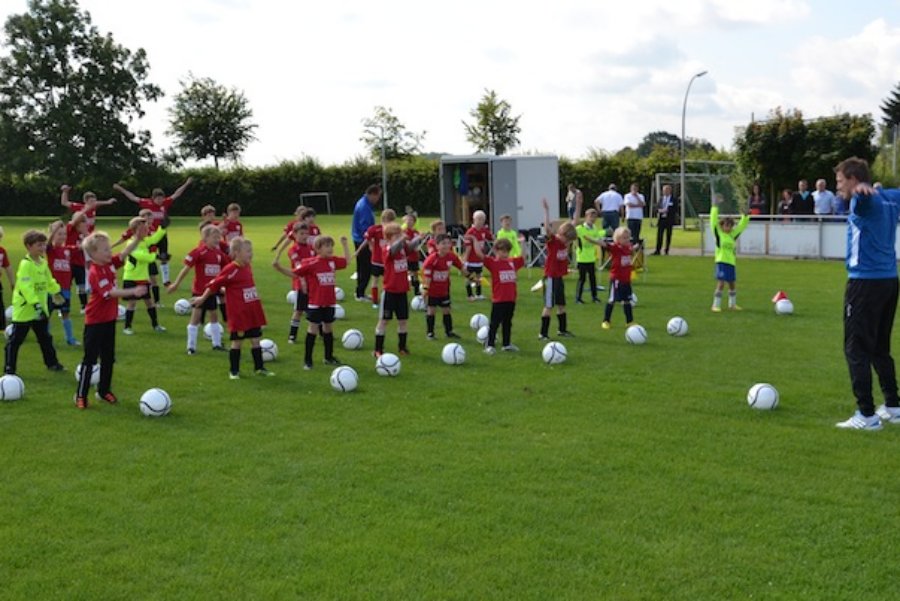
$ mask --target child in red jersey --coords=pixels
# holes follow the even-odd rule
[[[271,249],[273,251],[283,251],[286,246],[292,242],[295,242],[294,235],[294,229],[295,225],[301,222],[301,214],[305,211],[306,207],[300,204],[295,210],[293,214],[293,218],[285,225],[281,235]]]
[[[502,351],[515,352],[519,350],[511,341],[512,318],[514,314],[517,295],[517,271],[526,265],[523,257],[510,258],[509,254],[512,248],[511,242],[507,239],[500,239],[495,244],[492,250],[493,256],[484,256],[480,245],[474,244],[475,254],[491,274],[492,304],[488,338],[485,344],[484,352],[493,356],[496,352],[495,346],[497,331],[502,328]]]
[[[127,290],[116,288],[116,269],[122,267],[126,259],[141,241],[141,232],[137,233],[129,245],[119,255],[113,255],[108,234],[98,231],[89,235],[82,244],[83,251],[90,257],[89,281],[91,292],[86,311],[83,337],[84,350],[79,381],[75,396],[76,408],[85,409],[88,405],[87,397],[94,366],[100,359],[100,376],[95,397],[114,405],[118,400],[111,390],[111,386],[115,356],[115,337],[118,314],[118,298],[147,295],[146,286],[138,286]]]
[[[436,240],[438,236],[447,233],[445,221],[440,220],[435,220],[430,225],[430,234],[427,241],[427,250],[428,254],[436,253],[438,249]],[[451,244],[453,242],[451,237]]]
[[[373,285],[371,289],[373,308],[379,308],[379,295],[378,293],[379,281],[385,273],[383,255],[386,245],[385,237],[383,231],[386,226],[395,222],[396,218],[396,213],[391,209],[384,209],[381,215],[381,223],[370,227],[366,230],[364,238],[371,255],[371,273]],[[363,245],[356,249],[354,256],[358,255]]]
[[[87,225],[88,233],[94,232],[97,207],[111,205],[117,202],[117,198],[110,198],[106,200],[98,200],[95,193],[88,191],[84,192],[81,202],[70,201],[70,196],[71,186],[66,184],[61,186],[61,205],[71,210],[73,214],[82,211],[85,215]]]
[[[302,261],[301,265],[293,270],[293,274],[303,279],[308,293],[307,319],[309,323],[305,342],[304,369],[309,370],[313,367],[312,357],[317,334],[322,333],[324,348],[325,365],[341,365],[340,361],[333,354],[334,342],[332,326],[335,319],[335,306],[336,302],[335,287],[335,270],[346,269],[350,256],[348,241],[345,236],[340,239],[344,253],[344,257],[333,257],[334,241],[330,236],[319,236],[314,243],[316,256]]]
[[[550,310],[556,305],[559,327],[557,335],[561,337],[575,337],[567,328],[566,304],[563,279],[568,272],[569,258],[569,247],[577,237],[577,232],[573,220],[563,222],[554,233],[551,229],[548,201],[545,197],[542,201],[544,213],[544,222],[548,237],[546,244],[546,258],[544,266],[544,280],[543,284],[544,298],[544,305],[541,316],[540,340],[549,340]],[[576,215],[580,213],[580,205],[576,209]]]
[[[408,272],[408,254],[417,250],[421,240],[417,237],[410,241],[403,235],[400,225],[395,223],[389,223],[384,226],[384,238],[388,245],[383,250],[384,274],[384,290],[379,308],[379,320],[375,330],[376,339],[374,356],[378,357],[383,354],[386,325],[396,315],[398,325],[399,354],[408,356],[407,339],[407,324],[409,307],[406,294],[409,289]]]
[[[76,292],[79,298],[81,306],[81,312],[83,315],[88,301],[87,294],[86,267],[85,254],[81,252],[72,253],[71,262],[72,278],[76,285]],[[69,222],[65,227],[66,233],[66,245],[80,248],[84,238],[89,234],[85,213],[80,211],[73,214]]]
[[[5,248],[0,245],[0,270],[6,273],[7,280],[11,291],[15,288],[15,280],[8,254]],[[0,329],[5,330],[7,326],[5,312],[5,307],[3,297],[2,274],[0,274]],[[4,235],[4,230],[0,226],[0,243]]]
[[[626,227],[619,227],[614,231],[612,244],[601,240],[601,244],[611,256],[610,271],[610,292],[602,324],[602,329],[611,329],[610,321],[615,302],[622,302],[626,318],[626,325],[633,324],[631,279],[633,270],[632,261],[631,231]]]
[[[158,309],[164,305],[160,302],[160,289],[158,284],[158,280],[160,269],[155,258],[148,266],[149,289],[154,303]],[[147,224],[147,230],[143,237],[153,236],[159,227],[154,225],[155,221],[153,213],[150,209],[141,209],[137,216]],[[134,229],[130,227],[125,230],[117,241],[111,245],[113,249],[126,242],[131,239],[134,234]],[[148,249],[154,253],[159,253],[159,245],[155,243],[148,246]],[[164,237],[168,237],[166,233]]]
[[[455,266],[463,275],[469,276],[461,260],[452,250],[452,239],[445,233],[437,236],[435,240],[437,251],[428,255],[423,264],[423,272],[424,282],[422,286],[422,292],[426,307],[427,338],[431,340],[435,339],[434,329],[436,308],[441,307],[446,338],[457,339],[461,338],[453,330],[451,310],[450,283],[450,266]]]
[[[227,212],[221,223],[226,243],[230,244],[233,239],[244,236],[243,227],[240,221],[241,211],[240,205],[236,203],[230,203],[227,208]]]
[[[230,362],[230,379],[240,379],[240,360],[242,340],[251,339],[251,351],[256,375],[273,377],[274,373],[265,368],[260,347],[260,339],[262,335],[262,327],[267,324],[262,304],[256,289],[251,266],[253,250],[251,241],[241,238],[234,238],[230,244],[232,262],[225,267],[216,278],[209,282],[203,294],[193,300],[194,307],[201,307],[207,299],[221,288],[226,288],[226,302],[229,309],[229,325],[231,344],[229,356]]]
[[[471,273],[475,274],[474,283],[470,280],[466,285],[466,291],[469,301],[484,300],[482,293],[482,277],[483,265],[479,256],[475,250],[475,246],[480,247],[483,256],[487,241],[493,241],[493,235],[490,229],[486,224],[486,215],[484,211],[478,210],[473,213],[472,220],[472,226],[465,232],[465,267]]]
[[[140,209],[149,209],[152,213],[152,221],[150,225],[150,233],[154,232],[161,226],[168,227],[168,211],[174,201],[181,197],[193,181],[190,176],[181,186],[174,191],[172,195],[167,197],[162,189],[158,188],[154,189],[150,198],[140,198],[117,183],[112,187],[124,195],[130,200],[137,203]],[[170,272],[168,262],[170,258],[168,251],[168,238],[166,233],[157,245],[160,264],[160,269],[164,286],[168,286],[170,282]],[[154,295],[155,302],[159,302],[158,286]]]
[[[72,321],[69,317],[70,312],[72,273],[71,261],[74,255],[84,253],[78,245],[68,245],[66,241],[67,237],[66,224],[59,220],[52,223],[49,228],[48,246],[46,252],[46,256],[51,273],[61,288],[60,292],[63,302],[52,307],[58,310],[63,326],[67,344],[71,346],[81,345],[74,336]]]
[[[199,296],[203,294],[208,283],[220,274],[225,265],[230,262],[230,258],[220,250],[221,233],[215,225],[207,224],[201,232],[202,238],[200,244],[187,254],[183,262],[184,266],[167,290],[170,294],[175,292],[189,271],[193,269],[195,273],[191,292],[193,296]],[[187,327],[187,355],[195,355],[199,330],[205,315],[208,311],[211,323],[218,324],[218,304],[216,295],[210,295],[204,302],[202,306],[193,308],[190,321]],[[212,346],[213,350],[225,351],[221,337],[222,332],[218,327],[214,327],[211,332]]]
[[[316,211],[306,206],[300,214],[300,221],[304,223],[308,226],[308,235],[310,244],[313,244],[317,236],[321,235],[321,230],[315,222],[316,216]]]
[[[308,292],[303,279],[295,275],[295,271],[299,268],[304,261],[316,255],[314,247],[311,245],[308,234],[309,228],[305,222],[297,221],[294,225],[289,240],[295,240],[288,253],[291,266],[290,270],[284,268],[279,264],[283,248],[279,250],[272,264],[277,271],[292,278],[292,289],[296,294],[294,310],[291,318],[288,343],[294,345],[302,318],[308,306]]]
[[[413,294],[417,296],[420,294],[420,282],[418,274],[420,269],[420,262],[421,258],[419,250],[410,253],[408,260],[408,266],[410,282],[413,289]],[[409,211],[404,215],[403,222],[403,232],[407,239],[411,241],[416,238],[421,238],[421,233],[416,229],[417,219],[417,213],[414,211]]]

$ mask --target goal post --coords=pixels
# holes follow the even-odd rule
[[[304,192],[299,195],[300,205],[309,207],[313,209],[318,213],[323,214],[333,214],[329,192]]]
[[[709,213],[714,197],[721,195],[722,201],[720,208],[723,213],[737,213],[744,200],[740,186],[737,184],[734,171],[735,163],[726,161],[689,161],[693,171],[684,173],[685,190],[680,190],[681,172],[656,173],[654,180],[654,185],[651,191],[651,215],[656,214],[656,208],[662,196],[662,187],[669,184],[681,202],[680,225],[683,229],[696,229],[700,227],[699,215]],[[698,173],[698,167],[703,170]]]

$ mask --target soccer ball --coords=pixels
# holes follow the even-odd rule
[[[290,290],[286,295],[286,299],[289,305],[294,306],[296,306],[296,302],[298,293],[294,290]]]
[[[415,311],[424,311],[426,308],[426,303],[421,295],[417,295],[412,298],[411,303],[411,308]]]
[[[473,331],[477,332],[481,328],[485,326],[489,325],[489,321],[486,315],[480,313],[476,313],[470,320],[470,326]]]
[[[377,375],[395,377],[400,373],[401,365],[400,359],[397,355],[390,353],[383,353],[376,361],[375,368]]]
[[[750,388],[747,395],[747,402],[751,408],[761,410],[769,410],[774,409],[778,406],[779,398],[779,393],[771,384],[765,383],[757,383]]]
[[[191,312],[193,307],[190,302],[186,299],[178,299],[174,304],[174,310],[177,315],[187,315]]]
[[[213,336],[213,332],[217,330],[220,334],[224,333],[224,329],[220,322],[210,322],[204,325],[203,331],[204,337],[207,339],[212,340]]]
[[[99,383],[100,373],[100,365],[95,363],[93,366],[91,375],[90,380],[90,385],[95,386]],[[76,381],[80,382],[81,375],[82,369],[82,364],[79,363],[75,369],[74,375]]]
[[[24,383],[17,375],[9,374],[0,377],[0,401],[13,401],[21,399],[24,395],[25,390]]]
[[[12,321],[13,317],[13,308],[12,306],[8,306],[5,310],[5,317],[7,322],[8,322]]]
[[[276,343],[272,340],[267,338],[260,340],[260,348],[262,352],[262,358],[264,362],[270,362],[275,360],[278,355],[278,348]]]
[[[343,301],[345,297],[345,293],[343,289],[339,287],[335,287],[335,297],[338,302],[339,302]]]
[[[346,315],[345,309],[341,305],[337,304],[334,307],[334,315],[335,319],[345,319]]]
[[[330,377],[330,384],[335,390],[343,392],[349,392],[356,389],[358,385],[358,374],[352,367],[346,366],[340,366],[333,370]]]
[[[118,314],[118,320],[125,320],[127,310],[126,306],[120,304],[117,308]]]
[[[361,349],[364,343],[364,336],[358,329],[348,329],[343,335],[341,340],[344,348],[348,350],[357,350]]]
[[[631,344],[639,345],[644,344],[647,340],[647,333],[643,326],[637,325],[632,325],[627,328],[625,334],[626,341]]]
[[[489,325],[484,325],[479,328],[476,333],[476,339],[479,343],[483,344],[487,342],[489,337]]]
[[[791,300],[785,298],[780,300],[775,303],[775,310],[776,314],[781,315],[789,315],[793,314],[794,310],[793,304]]]
[[[688,323],[681,317],[676,316],[670,319],[667,324],[667,334],[678,337],[685,336],[688,332]]]
[[[546,344],[542,351],[542,359],[549,365],[561,364],[567,359],[567,350],[563,344],[559,342],[554,341]]]
[[[14,328],[13,324],[9,324],[5,329],[4,333],[6,338],[8,339],[12,337],[13,328]]]
[[[466,354],[465,349],[458,343],[448,343],[443,347],[441,356],[444,363],[450,365],[459,365],[465,362]]]
[[[638,303],[638,298],[636,294],[632,292],[631,298],[631,302],[632,306],[636,306]]]
[[[141,413],[148,417],[160,417],[168,414],[171,409],[171,399],[167,392],[159,388],[151,388],[143,393],[140,398],[139,405]]]

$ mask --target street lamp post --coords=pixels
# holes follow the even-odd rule
[[[367,128],[377,128],[380,143],[381,161],[382,174],[381,181],[383,205],[384,210],[388,208],[387,174],[386,153],[384,125],[372,122],[366,122],[365,124]],[[365,129],[366,132],[374,136],[377,133],[369,129]]]
[[[687,101],[692,84],[694,80],[707,74],[707,71],[702,71],[692,76],[687,87],[683,103],[681,135],[680,170],[681,217],[682,228],[685,224],[686,208],[685,210],[686,202],[685,163],[685,126]]]

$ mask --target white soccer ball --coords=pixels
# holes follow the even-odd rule
[[[470,326],[472,330],[476,332],[483,327],[489,325],[489,321],[486,315],[479,313],[477,313],[471,317],[470,322]]]
[[[339,304],[334,305],[334,315],[335,319],[344,319],[346,316],[346,312],[344,308]]]
[[[5,310],[5,318],[7,322],[11,322],[13,318],[13,308],[12,306],[8,306]]]
[[[358,374],[352,367],[346,366],[340,366],[332,371],[330,378],[330,385],[336,390],[342,392],[349,392],[356,389],[358,385]]]
[[[426,311],[426,304],[423,297],[421,295],[417,295],[412,298],[411,303],[411,308],[415,311]]]
[[[349,329],[343,334],[341,339],[343,347],[348,350],[358,350],[362,348],[364,343],[364,336],[358,329]]]
[[[781,315],[789,315],[794,313],[794,307],[792,301],[788,299],[779,299],[775,304],[775,310],[776,314]]]
[[[638,298],[637,296],[633,291],[631,297],[631,302],[632,306],[636,306],[638,303]]]
[[[400,373],[401,365],[400,359],[397,355],[390,353],[383,353],[376,361],[375,368],[377,375],[393,377],[396,376]]]
[[[296,303],[298,293],[294,290],[290,290],[286,295],[286,299],[287,303],[293,307]]]
[[[646,343],[647,339],[647,333],[643,326],[637,325],[632,325],[627,328],[625,334],[625,338],[628,343],[638,345]]]
[[[667,334],[678,337],[685,336],[688,332],[688,323],[681,317],[677,316],[670,319],[667,323]]]
[[[273,340],[265,338],[265,339],[260,340],[260,348],[262,352],[262,358],[264,362],[270,362],[276,359],[278,355],[278,349],[277,345]]]
[[[561,364],[567,359],[567,349],[561,342],[552,341],[545,345],[542,351],[542,357],[545,363],[552,365]]]
[[[339,287],[335,287],[335,297],[338,302],[339,302],[343,301],[345,297],[345,293],[343,289]]]
[[[126,306],[119,304],[117,308],[118,316],[118,320],[123,321],[121,320],[125,320],[126,316],[127,310]]]
[[[19,400],[24,396],[25,390],[24,383],[21,378],[16,375],[10,374],[0,376],[0,401],[12,401]]]
[[[139,405],[142,414],[149,417],[160,417],[166,415],[170,412],[172,403],[169,394],[165,391],[159,388],[151,388],[143,393],[140,398]]]
[[[489,337],[489,325],[484,325],[479,328],[476,333],[476,339],[479,343],[483,344],[487,342]]]
[[[747,402],[751,408],[761,410],[770,410],[778,407],[779,398],[779,394],[775,387],[767,383],[757,383],[750,388],[747,395]]]
[[[465,349],[458,343],[453,342],[447,344],[443,347],[441,356],[444,363],[450,365],[459,365],[465,362],[466,356]]]
[[[95,386],[99,383],[100,373],[100,365],[95,363],[93,366],[91,375],[90,380],[90,385]],[[81,375],[82,369],[82,365],[80,362],[75,369],[74,376],[76,381],[80,382]]]
[[[213,332],[217,330],[220,334],[224,333],[224,329],[221,323],[217,322],[210,322],[204,325],[203,332],[205,338],[211,340],[213,336]]]
[[[180,299],[175,302],[173,306],[174,310],[177,315],[186,315],[190,314],[193,308],[190,302],[186,299]]]
[[[13,328],[14,328],[13,324],[9,324],[5,329],[4,333],[6,338],[8,339],[12,337]]]

